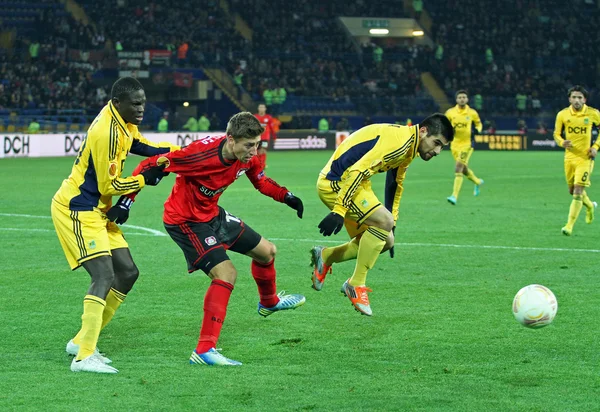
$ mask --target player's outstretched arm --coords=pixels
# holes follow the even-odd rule
[[[297,211],[297,216],[302,219],[304,209],[302,200],[291,192],[288,192],[284,197],[284,203],[290,207],[291,208]]]
[[[138,132],[136,136],[134,136],[130,152],[131,153],[146,157],[150,157],[175,151],[180,149],[182,147],[166,142],[160,142],[156,143],[148,140],[145,138]]]

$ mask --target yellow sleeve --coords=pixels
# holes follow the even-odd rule
[[[472,113],[473,118],[473,122],[478,133],[481,133],[482,131],[482,126],[483,126],[478,113],[476,110],[473,110],[473,115]]]
[[[563,123],[562,112],[559,112],[556,117],[554,130],[553,135],[554,139],[556,142],[560,147],[564,147],[563,144],[565,139],[563,139],[561,135],[563,127],[564,121]]]
[[[362,181],[369,178],[376,173],[376,167],[382,163],[383,153],[380,145],[376,145],[360,159],[354,164],[348,168],[344,174],[340,183],[340,190],[332,211],[344,217],[350,207],[353,198]]]
[[[131,153],[146,157],[149,157],[174,151],[180,149],[180,146],[174,145],[170,143],[166,142],[160,142],[158,143],[152,142],[143,137],[139,132],[134,136],[130,151]]]
[[[98,132],[94,131],[88,135],[89,144],[97,180],[98,185],[98,189],[101,195],[108,196],[122,195],[136,192],[145,186],[145,182],[142,175],[133,176],[124,178],[120,177],[121,173],[121,165],[118,160],[118,133],[105,131],[107,133]]]
[[[596,111],[595,109],[594,116],[592,116],[592,124],[596,126],[598,128],[600,128],[600,113],[597,109]],[[597,137],[592,147],[593,147],[597,150],[600,150],[600,138]]]

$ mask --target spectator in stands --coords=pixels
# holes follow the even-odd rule
[[[32,134],[39,133],[40,129],[40,125],[37,121],[37,119],[33,118],[28,127],[28,133]]]
[[[517,130],[519,134],[523,135],[527,134],[528,128],[525,120],[523,119],[519,119],[517,123]]]
[[[320,119],[318,125],[318,131],[321,132],[327,132],[329,129],[329,123],[326,118],[325,119],[324,117]]]
[[[344,117],[337,123],[336,128],[336,130],[339,131],[349,131],[350,127],[348,120],[346,117]]]
[[[182,129],[187,130],[191,132],[196,132],[199,130],[199,126],[198,121],[194,116],[190,116],[187,121],[182,127]]]
[[[527,97],[524,93],[520,92],[518,92],[515,97],[516,102],[516,106],[517,114],[522,117],[525,113],[527,106]]]
[[[209,131],[210,129],[210,121],[207,116],[207,113],[203,113],[201,117],[198,120],[198,131],[203,132]]]
[[[168,117],[168,112],[164,112],[163,115],[158,124],[157,129],[158,132],[168,132],[169,128]]]
[[[213,112],[210,119],[210,131],[221,131],[221,121],[219,117],[217,116],[216,112]]]

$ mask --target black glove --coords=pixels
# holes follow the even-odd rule
[[[161,179],[169,174],[168,172],[164,172],[165,164],[160,166],[153,166],[148,168],[144,170],[140,173],[144,178],[146,185],[155,186],[161,181]]]
[[[284,197],[284,203],[287,205],[291,208],[297,211],[297,216],[300,218],[304,217],[303,216],[303,209],[304,211],[303,203],[300,198],[295,196],[290,192],[288,192]]]
[[[389,250],[390,256],[392,258],[394,258],[395,255],[394,246],[393,244],[392,246]],[[394,235],[394,242],[395,240],[395,227],[396,229],[395,225],[392,230],[392,234]]]
[[[318,225],[320,232],[324,236],[328,236],[339,233],[342,228],[344,224],[344,218],[340,215],[331,211]]]
[[[109,221],[114,222],[118,224],[124,224],[128,220],[130,208],[133,202],[129,197],[125,196],[121,196],[115,205],[114,205],[107,211],[106,215]]]

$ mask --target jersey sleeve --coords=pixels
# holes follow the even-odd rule
[[[279,202],[284,202],[284,197],[290,191],[285,187],[280,185],[270,178],[265,175],[264,171],[258,162],[253,160],[253,164],[246,174],[248,178],[256,189],[266,196],[268,196]]]
[[[133,141],[131,147],[130,152],[134,154],[146,157],[149,157],[170,152],[176,150],[180,149],[180,147],[167,142],[161,142],[157,143],[149,141],[145,138],[138,132],[136,136],[133,137]]]
[[[139,173],[147,168],[155,166],[165,166],[164,172],[175,173],[184,176],[192,176],[198,173],[202,167],[202,160],[206,159],[218,154],[218,146],[203,151],[201,146],[194,143],[183,148],[169,152],[155,155],[146,159],[139,164],[135,171]]]
[[[388,171],[386,175],[385,190],[385,207],[392,213],[395,225],[398,218],[400,203],[403,191],[403,183],[407,168],[403,167],[399,167]]]
[[[561,134],[562,134],[563,125],[564,125],[563,119],[562,112],[559,112],[556,117],[554,130],[553,135],[554,139],[560,147],[563,147],[564,140]]]
[[[481,120],[477,111],[475,110],[473,110],[473,115],[472,113],[473,118],[473,122],[476,130],[477,130],[478,133],[481,133],[483,129],[483,126]]]
[[[145,186],[145,182],[142,176],[121,177],[121,165],[117,157],[118,149],[118,134],[111,130],[103,130],[97,129],[88,135],[91,153],[99,191],[102,195],[109,196],[122,195],[132,193],[138,191]]]

